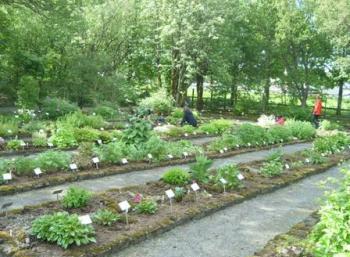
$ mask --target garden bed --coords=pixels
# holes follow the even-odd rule
[[[129,215],[130,226],[127,226],[123,220],[110,227],[104,227],[94,223],[97,243],[81,246],[74,246],[65,250],[57,246],[43,242],[31,237],[30,243],[25,243],[26,235],[34,219],[45,214],[65,210],[59,202],[46,203],[39,206],[25,207],[21,209],[10,211],[6,217],[3,212],[0,219],[0,227],[2,231],[0,237],[3,241],[0,247],[6,256],[35,256],[42,257],[53,256],[57,257],[64,256],[103,256],[109,253],[118,251],[147,238],[167,231],[179,225],[190,221],[195,218],[200,218],[222,209],[244,201],[261,194],[267,193],[296,182],[308,176],[326,171],[331,167],[350,157],[347,151],[346,153],[329,156],[326,163],[319,165],[304,164],[295,168],[287,169],[280,176],[274,177],[265,177],[253,171],[261,166],[262,161],[240,165],[240,170],[245,178],[240,188],[223,193],[222,189],[205,184],[201,185],[201,189],[197,196],[192,192],[186,195],[181,203],[173,203],[172,213],[168,201],[164,197],[164,191],[173,187],[161,181],[148,183],[147,185],[111,190],[95,195],[86,207],[75,209],[70,212],[82,215],[95,212],[98,208],[108,208],[119,213],[118,203],[125,200],[133,202],[135,193],[140,193],[145,197],[150,197],[158,202],[158,212],[154,215],[137,214],[133,211]],[[301,160],[300,154],[288,156],[283,160]],[[189,184],[185,187],[189,190]]]
[[[8,195],[20,192],[30,191],[30,190],[63,184],[67,182],[71,182],[81,180],[99,178],[101,177],[130,172],[137,170],[145,170],[153,168],[177,165],[190,163],[195,161],[195,156],[190,156],[183,159],[176,159],[152,163],[144,161],[145,162],[134,162],[124,165],[117,165],[109,166],[100,164],[100,168],[98,169],[91,167],[84,169],[80,169],[76,172],[58,172],[50,174],[43,174],[39,177],[31,176],[32,177],[25,176],[15,177],[7,184],[0,185],[0,196]],[[283,143],[259,147],[246,148],[238,149],[221,153],[215,152],[211,152],[207,153],[207,157],[216,159],[234,156],[240,154],[262,150],[270,149],[278,146],[302,143],[307,141],[296,140],[295,142]]]

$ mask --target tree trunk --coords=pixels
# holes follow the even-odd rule
[[[203,108],[203,87],[204,79],[202,75],[201,74],[197,74],[196,79],[197,79],[197,83],[196,88],[197,86],[197,100],[196,107],[198,111],[201,111]]]
[[[340,82],[339,86],[338,97],[337,106],[336,115],[340,116],[341,114],[342,105],[343,91],[343,87],[344,83],[342,82]]]
[[[237,102],[237,86],[234,82],[231,86],[231,90],[230,103],[231,108],[232,106],[232,111],[235,111],[236,106]]]
[[[266,112],[268,109],[269,100],[270,92],[270,87],[269,78],[266,82],[265,87],[264,85],[263,101],[263,107],[262,105],[263,112]]]
[[[176,103],[178,98],[178,94],[179,86],[178,88],[179,82],[179,68],[177,67],[178,59],[179,58],[178,55],[179,55],[178,50],[173,50],[172,53],[172,60],[171,79],[171,93],[173,97],[176,101]]]

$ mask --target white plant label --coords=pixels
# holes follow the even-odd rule
[[[125,158],[124,158],[121,160],[122,164],[127,164],[128,162],[129,161]]]
[[[251,143],[246,144],[250,147],[251,145]]]
[[[35,175],[40,176],[38,175],[42,174],[42,172],[40,168],[35,168],[34,171]]]
[[[102,144],[102,140],[100,139],[96,141],[99,142],[97,143],[101,145]]]
[[[185,133],[184,136],[187,137],[188,137],[188,133]]]
[[[306,159],[305,162],[308,163],[311,161],[308,159]]]
[[[125,212],[129,212],[128,211],[130,208],[131,207],[129,203],[127,202],[129,201],[124,200],[126,201],[123,201],[118,204],[121,210]]]
[[[95,164],[100,162],[99,158],[97,157],[93,157],[95,158],[92,158],[93,163],[95,163]]]
[[[197,183],[193,183],[191,186],[192,190],[196,192],[197,191],[200,189],[199,185]]]
[[[53,147],[54,146],[53,143],[49,142],[48,143],[47,145],[50,147]]]
[[[20,145],[23,147],[25,147],[27,144],[23,141],[21,141]]]
[[[102,127],[99,129],[102,131],[104,131],[104,128]]]
[[[152,154],[149,154],[147,155],[148,159],[153,159],[153,158]]]
[[[173,190],[169,189],[170,190],[165,191],[165,193],[169,199],[171,199],[175,197],[175,192],[174,194]]]
[[[197,131],[196,133],[194,130],[193,135],[197,135]]]
[[[240,180],[244,180],[245,179],[243,175],[240,173],[237,175],[237,178]]]
[[[73,163],[69,165],[71,170],[77,170],[78,166],[77,168],[77,164]]]
[[[3,176],[3,180],[7,181],[12,179],[12,174],[10,173],[4,173]]]
[[[206,132],[207,135],[209,135],[209,132]]]
[[[220,181],[223,185],[227,184],[227,180],[223,178],[221,178]]]
[[[226,147],[225,146],[224,151],[228,151],[228,148]]]
[[[291,167],[287,164],[285,164],[285,168],[288,169]]]
[[[186,157],[188,156],[188,153],[187,152],[183,152],[183,156]]]
[[[219,152],[222,154],[224,153],[224,150],[221,149]]]
[[[236,147],[239,148],[240,147],[237,143]]]
[[[90,215],[81,215],[83,216],[79,216],[78,218],[81,224],[85,225],[92,224],[92,221]]]
[[[169,154],[167,155],[168,159],[173,159],[173,155]]]

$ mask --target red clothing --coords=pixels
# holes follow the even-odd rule
[[[285,121],[286,120],[282,117],[278,118],[276,122],[278,123],[276,124],[283,125],[284,125]]]
[[[322,109],[322,103],[321,99],[317,99],[319,100],[316,100],[313,112],[314,115],[321,115]]]

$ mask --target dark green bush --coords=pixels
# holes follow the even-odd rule
[[[180,168],[172,168],[163,174],[162,178],[164,182],[168,184],[182,186],[187,184],[190,178],[190,176],[188,172]]]
[[[67,192],[62,201],[64,207],[67,208],[78,208],[86,206],[89,201],[91,197],[91,193],[86,190],[81,188],[74,187],[70,187]]]
[[[44,171],[47,173],[50,173],[59,171],[67,169],[68,165],[70,164],[71,156],[70,154],[64,152],[54,151],[50,151],[52,150],[39,154],[36,160],[37,165]]]
[[[223,178],[227,181],[227,184],[224,186],[228,189],[230,189],[237,188],[241,183],[237,176],[238,176],[239,172],[237,165],[233,164],[229,164],[231,165],[226,165],[217,169],[217,173],[215,177],[215,183],[221,185],[220,179]]]
[[[194,180],[201,183],[208,183],[209,179],[209,169],[212,164],[212,160],[209,160],[206,156],[202,155],[198,155],[200,156],[196,156],[196,162],[190,165],[191,175]]]
[[[76,111],[79,109],[78,106],[66,100],[58,98],[46,98],[42,103],[42,112],[44,116],[44,117],[52,119],[57,119],[57,118]]]

